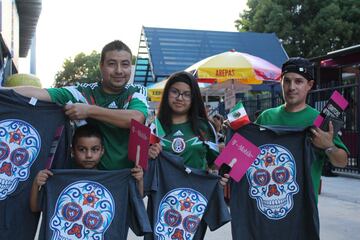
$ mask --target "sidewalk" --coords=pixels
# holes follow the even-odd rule
[[[337,177],[322,177],[322,192],[319,196],[320,231],[320,239],[329,240],[339,240],[360,239],[360,179],[339,176]],[[205,237],[206,240],[231,240],[231,229],[230,222],[214,232],[208,231]],[[140,237],[136,237],[130,230],[128,240],[143,239]]]
[[[340,176],[336,177],[322,177],[322,192],[319,198],[320,228],[320,235],[321,239],[332,240],[337,240],[360,239],[360,179]]]

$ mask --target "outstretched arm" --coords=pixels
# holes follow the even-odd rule
[[[45,89],[35,87],[27,86],[23,86],[21,87],[2,87],[2,89],[11,89],[18,93],[19,94],[30,98],[33,97],[38,99],[41,100],[50,102],[51,100],[50,96],[47,90]]]
[[[121,128],[130,128],[131,119],[137,120],[138,122],[143,123],[145,122],[145,117],[143,113],[139,111],[135,110],[127,110],[109,109],[94,105],[90,105],[79,103],[73,104],[67,104],[65,107],[65,113],[70,119],[75,120],[90,118],[97,119],[95,120],[106,122]]]

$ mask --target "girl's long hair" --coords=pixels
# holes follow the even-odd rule
[[[159,108],[158,114],[158,118],[164,129],[167,134],[171,131],[172,120],[172,116],[173,112],[169,104],[169,90],[173,84],[177,82],[181,82],[185,83],[190,86],[191,94],[191,104],[190,108],[188,112],[188,118],[191,124],[193,132],[197,135],[203,140],[204,134],[200,129],[200,120],[207,121],[208,119],[203,100],[201,94],[199,86],[194,76],[187,72],[182,71],[174,73],[169,77],[165,86],[161,102]]]

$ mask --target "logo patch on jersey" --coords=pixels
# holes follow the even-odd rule
[[[67,186],[60,195],[56,203],[55,210],[50,222],[50,227],[53,231],[53,235],[52,239],[104,239],[104,234],[110,225],[115,215],[115,202],[110,192],[104,186],[99,183],[91,181],[78,181]]]
[[[173,134],[174,138],[176,135],[177,137],[182,136],[184,136],[184,134],[179,130]]]
[[[186,146],[185,142],[183,138],[177,137],[179,138],[174,138],[172,142],[172,149],[175,153],[179,153],[183,152]]]
[[[193,239],[197,229],[206,209],[208,201],[201,193],[189,188],[178,188],[167,193],[160,202],[157,216],[157,220],[155,228],[155,233],[158,239],[170,240],[173,239]]]
[[[109,110],[110,109],[117,109],[118,107],[114,101],[112,102],[108,105]]]
[[[41,139],[39,134],[35,128],[28,123],[24,121],[16,119],[9,119],[0,121],[0,200],[4,200],[9,195],[15,191],[19,183],[19,182],[27,180],[30,174],[30,168],[35,161],[41,149]]]
[[[247,171],[246,175],[249,185],[249,196],[257,201],[258,210],[268,218],[272,220],[278,220],[284,218],[290,212],[293,207],[294,201],[293,199],[295,194],[299,192],[299,187],[296,181],[296,167],[295,160],[290,151],[282,146],[274,144],[266,144],[259,147],[260,151],[261,151],[257,158]]]

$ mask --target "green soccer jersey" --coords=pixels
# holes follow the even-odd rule
[[[284,105],[280,106],[275,108],[271,108],[266,110],[256,119],[255,123],[262,125],[284,126],[288,126],[305,127],[312,126],[314,121],[319,114],[319,111],[307,105],[306,108],[298,112],[286,112]],[[323,166],[324,162],[327,157],[323,150],[316,150],[316,159],[313,163],[311,171],[312,179],[315,193],[316,201],[318,198],[318,191],[320,184],[320,180]],[[339,137],[337,135],[334,139],[334,144],[348,152],[348,150]]]
[[[161,133],[163,127],[159,127],[159,121],[157,121],[155,128],[153,124],[153,128],[157,135],[161,137],[161,144],[164,151],[170,152],[178,155],[182,157],[185,165],[191,167],[199,169],[206,169],[208,165],[212,165],[215,159],[218,155],[218,148],[216,140],[216,135],[214,130],[210,123],[203,121],[200,122],[200,130],[205,138],[203,142],[193,131],[191,127],[191,123],[189,122],[178,124],[172,124],[170,132],[166,133],[165,132]]]
[[[148,107],[145,94],[146,92],[143,87],[130,84],[126,85],[121,93],[115,94],[108,94],[103,91],[100,81],[99,83],[86,83],[75,86],[72,86],[60,88],[51,88],[47,89],[53,102],[55,102],[63,105],[68,103],[70,101],[73,103],[80,102],[98,106],[110,109],[118,109],[137,110],[144,114],[146,119],[148,112]],[[88,122],[97,125],[103,134],[105,152],[99,165],[99,169],[113,170],[118,169],[129,168],[134,166],[133,162],[128,160],[128,151],[129,129],[120,128],[111,124],[93,119],[87,119]]]

